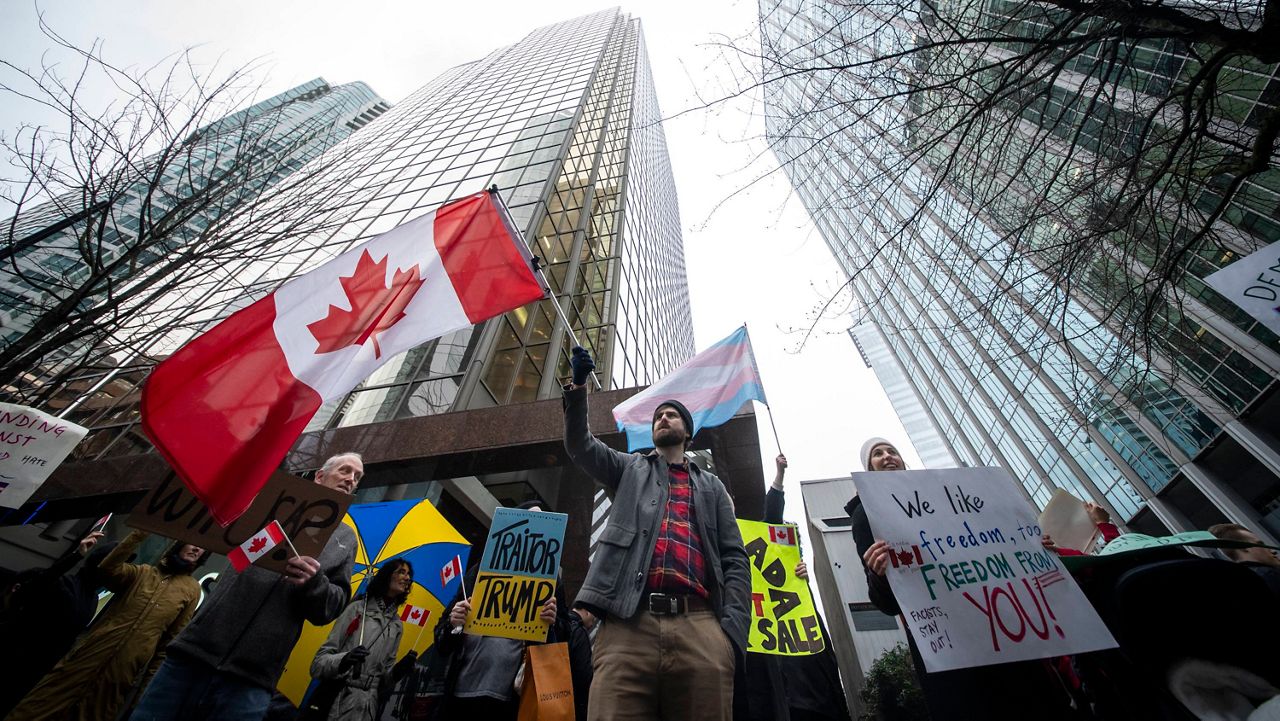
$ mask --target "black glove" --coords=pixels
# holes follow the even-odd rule
[[[595,368],[595,364],[587,350],[580,346],[575,346],[572,350],[572,355],[570,361],[572,372],[573,383],[576,385],[581,385],[585,383],[589,375]]]
[[[392,678],[397,681],[404,677],[414,666],[417,660],[418,656],[416,651],[411,650],[392,667]]]
[[[340,662],[338,672],[345,672],[351,669],[360,667],[369,655],[369,650],[362,645],[358,645],[347,652]]]

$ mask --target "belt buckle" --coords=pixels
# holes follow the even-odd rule
[[[676,615],[680,613],[680,597],[659,593],[650,593],[648,599],[649,611],[657,615]]]

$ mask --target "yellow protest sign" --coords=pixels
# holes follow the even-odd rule
[[[795,576],[794,569],[801,559],[797,528],[794,524],[770,524],[739,519],[739,527],[748,556],[752,580],[751,609],[752,616],[748,642],[748,652],[792,656],[817,654],[824,650],[825,645],[811,593],[806,581]]]
[[[563,540],[568,518],[565,514],[498,507],[495,511],[475,586],[471,591],[471,609],[464,627],[466,633],[542,642],[548,639],[549,625],[539,618],[543,604],[554,595],[563,547]]]

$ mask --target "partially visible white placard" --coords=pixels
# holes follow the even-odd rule
[[[1280,334],[1280,240],[1251,254],[1204,278],[1206,284],[1243,309],[1273,332]]]
[[[62,462],[87,432],[86,428],[37,410],[19,405],[0,403],[0,506],[14,508],[21,507]]]

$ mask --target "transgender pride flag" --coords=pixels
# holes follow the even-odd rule
[[[626,432],[629,450],[653,447],[652,436],[653,413],[660,402],[670,399],[678,400],[687,407],[692,416],[695,435],[699,429],[721,425],[734,416],[745,402],[752,400],[767,403],[745,324],[729,336],[706,349],[648,388],[614,408],[613,413],[618,429]]]

